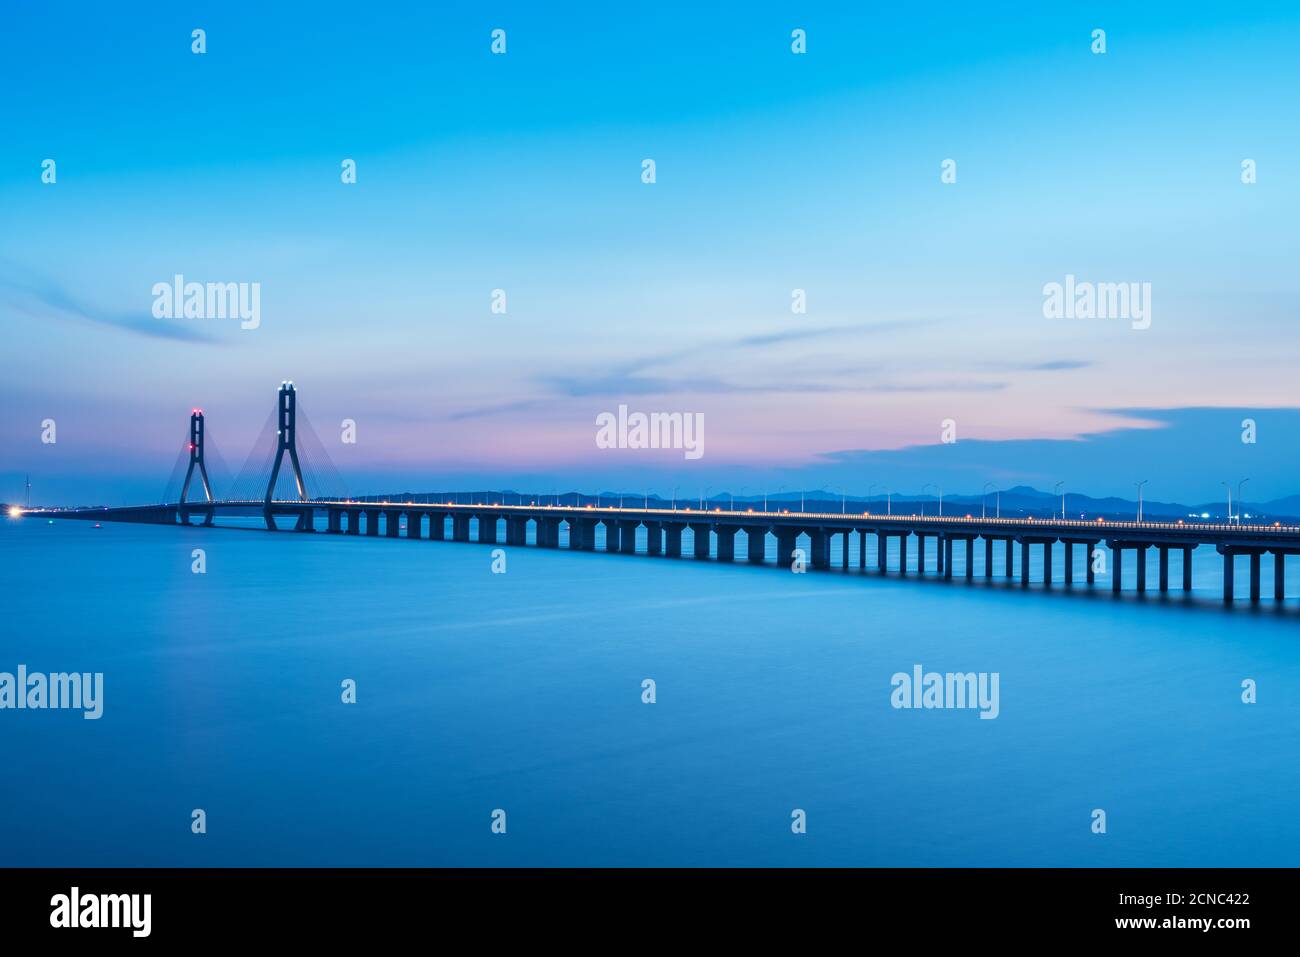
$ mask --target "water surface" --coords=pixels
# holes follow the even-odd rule
[[[1220,608],[1220,560],[1201,548],[1193,597],[1112,597],[1108,585],[1023,589],[1002,579],[970,585],[838,571],[811,573],[671,559],[507,548],[507,573],[493,575],[491,546],[236,530],[31,521],[0,523],[0,571],[6,584],[0,670],[103,671],[105,715],[96,722],[62,711],[0,711],[6,771],[0,794],[0,865],[1294,865],[1300,862],[1300,608]],[[890,676],[920,663],[928,670],[1000,673],[1000,717],[981,721],[974,710],[897,711],[890,706]],[[191,809],[207,811],[208,834],[191,834]],[[1092,809],[1106,809],[1108,834],[1090,833]],[[1258,681],[1259,703],[1242,704],[1241,681]],[[192,548],[206,549],[207,574],[191,574]],[[807,811],[808,834],[791,834],[793,808]],[[357,681],[357,704],[339,701],[344,678]],[[491,812],[507,811],[507,834],[491,834]],[[643,678],[657,682],[657,704],[641,703]]]

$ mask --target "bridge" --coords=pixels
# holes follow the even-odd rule
[[[637,507],[524,503],[389,502],[310,498],[298,454],[297,392],[290,381],[280,385],[274,419],[277,428],[266,491],[262,498],[215,498],[205,462],[206,427],[201,410],[191,412],[187,470],[177,503],[99,508],[10,508],[11,516],[212,526],[220,515],[261,515],[268,530],[280,530],[282,518],[297,532],[539,547],[681,558],[686,540],[695,559],[736,562],[738,540],[743,539],[743,559],[752,564],[766,564],[769,539],[775,539],[775,566],[785,568],[801,562],[813,570],[831,570],[833,555],[846,570],[855,557],[858,569],[909,575],[909,554],[914,549],[917,573],[951,581],[958,573],[968,582],[975,577],[975,543],[983,547],[982,578],[992,579],[1001,565],[1005,578],[1031,584],[1031,549],[1041,552],[1041,585],[1096,586],[1098,559],[1104,559],[1111,590],[1120,593],[1126,554],[1133,554],[1137,592],[1146,593],[1149,549],[1158,552],[1158,591],[1170,591],[1170,554],[1177,558],[1183,592],[1192,590],[1193,549],[1210,544],[1222,558],[1223,600],[1234,601],[1236,557],[1249,557],[1249,601],[1261,601],[1261,558],[1271,555],[1274,601],[1284,600],[1285,556],[1300,554],[1300,526],[980,517],[747,509]],[[297,498],[276,497],[277,481],[285,464],[292,473]],[[1061,545],[1063,583],[1054,582],[1053,555]],[[189,500],[190,489],[201,486],[204,497]],[[897,542],[891,570],[889,540]],[[1083,583],[1075,583],[1082,564]]]

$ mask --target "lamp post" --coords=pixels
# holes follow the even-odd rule
[[[1230,525],[1232,524],[1232,487],[1230,483],[1226,481],[1221,481],[1220,484],[1225,486],[1227,497],[1227,509],[1225,522]]]
[[[1242,489],[1245,483],[1251,480],[1248,478],[1244,478],[1239,481],[1237,488],[1237,510],[1238,508],[1237,524],[1241,525],[1241,514],[1243,507],[1243,501]]]
[[[676,512],[676,494],[679,486],[674,485],[672,493],[672,510]]]
[[[983,521],[986,517],[986,498],[988,489],[995,484],[991,482],[986,482],[983,487],[981,501],[981,518]]]
[[[937,487],[931,483],[927,483],[921,487],[921,495],[924,496],[926,488]],[[920,513],[923,518],[924,516],[924,502],[919,500]]]
[[[1137,522],[1141,523],[1143,520],[1143,495],[1142,491],[1143,487],[1150,480],[1142,480],[1142,481],[1135,483],[1138,491],[1138,501]]]

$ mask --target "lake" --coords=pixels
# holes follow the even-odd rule
[[[1109,582],[1053,588],[836,571],[795,574],[785,568],[510,547],[504,574],[493,574],[493,546],[444,542],[25,519],[0,521],[0,564],[6,604],[0,671],[103,672],[103,717],[90,721],[74,710],[0,710],[6,772],[0,794],[0,864],[11,866],[209,865],[620,866],[779,865],[1296,865],[1300,857],[1300,607],[1221,607],[1219,557],[1200,548],[1193,595],[1111,596]],[[925,671],[997,673],[1000,699],[996,720],[971,709],[899,709],[891,706],[892,675]],[[1258,703],[1242,703],[1244,679],[1257,681]],[[205,811],[207,833],[191,833],[192,810]],[[192,549],[205,550],[206,574],[192,573]],[[1106,834],[1092,833],[1093,810],[1106,811]],[[794,810],[806,813],[806,834],[791,832]],[[506,834],[492,833],[495,810],[505,811]],[[356,703],[342,702],[344,680],[355,681]],[[642,703],[644,680],[654,680],[655,703]]]

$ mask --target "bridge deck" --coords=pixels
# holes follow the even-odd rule
[[[1223,556],[1224,600],[1233,599],[1234,557],[1250,556],[1250,594],[1253,601],[1260,595],[1260,555],[1274,555],[1274,598],[1283,599],[1285,555],[1300,554],[1300,525],[1235,525],[1197,522],[1080,520],[901,514],[770,511],[754,510],[478,503],[333,500],[244,500],[70,509],[11,509],[11,514],[39,517],[189,525],[197,517],[210,526],[219,515],[263,516],[269,529],[278,527],[274,516],[294,516],[296,531],[315,531],[317,512],[326,514],[328,532],[357,535],[364,522],[366,536],[378,535],[382,520],[385,537],[421,538],[427,515],[428,538],[445,539],[449,518],[452,541],[470,542],[471,520],[477,520],[479,542],[496,544],[500,520],[506,523],[506,545],[526,545],[528,522],[535,525],[534,543],[541,547],[559,547],[561,524],[568,526],[570,549],[594,550],[596,524],[606,526],[606,551],[636,552],[636,529],[645,526],[648,554],[680,556],[683,530],[692,529],[696,557],[735,560],[735,532],[748,532],[750,562],[763,562],[766,534],[776,536],[780,563],[795,555],[799,536],[809,537],[806,560],[813,569],[829,567],[831,538],[843,536],[842,561],[848,566],[848,536],[859,534],[859,567],[867,567],[866,535],[877,537],[877,569],[885,572],[887,540],[898,539],[900,572],[908,569],[908,538],[916,536],[920,570],[925,571],[927,538],[937,539],[936,571],[951,579],[953,543],[965,546],[965,577],[972,578],[973,540],[985,539],[984,577],[992,577],[993,543],[1003,543],[1007,577],[1012,576],[1014,544],[1020,545],[1020,580],[1028,585],[1031,546],[1043,549],[1043,581],[1052,584],[1052,545],[1065,543],[1066,584],[1073,582],[1072,547],[1080,544],[1091,551],[1103,542],[1110,551],[1111,587],[1119,591],[1124,550],[1138,550],[1137,589],[1146,591],[1146,548],[1156,548],[1160,554],[1160,590],[1168,589],[1168,551],[1183,552],[1183,590],[1190,590],[1191,550],[1201,545],[1213,545]],[[1086,581],[1094,582],[1093,564],[1087,561]]]

